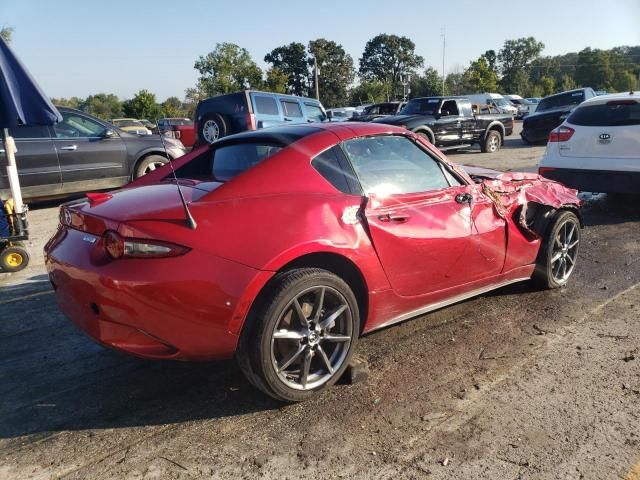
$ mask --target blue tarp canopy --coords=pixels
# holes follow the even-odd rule
[[[15,127],[21,125],[52,125],[62,120],[61,115],[37,84],[21,62],[13,53],[4,40],[0,37],[0,129]]]

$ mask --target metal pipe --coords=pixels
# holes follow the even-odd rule
[[[24,209],[17,168],[15,160],[15,154],[17,150],[14,139],[9,134],[7,128],[3,129],[3,134],[5,153],[7,160],[7,170],[8,180],[12,197],[14,201],[15,214],[23,214]]]

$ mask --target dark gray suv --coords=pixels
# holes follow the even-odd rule
[[[59,196],[75,193],[120,187],[132,180],[168,162],[159,135],[140,136],[127,133],[95,117],[74,109],[59,107],[64,120],[52,127],[20,127],[9,130],[16,142],[17,150],[16,161],[24,199],[34,199]],[[0,197],[5,198],[10,194],[6,173],[6,158],[4,150],[0,146]],[[166,138],[165,142],[169,159],[175,159],[187,152],[179,141]]]

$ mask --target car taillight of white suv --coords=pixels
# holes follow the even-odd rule
[[[640,92],[599,96],[588,100],[578,106],[561,125],[550,133],[545,154],[538,167],[539,174],[581,191],[609,193],[640,193]]]

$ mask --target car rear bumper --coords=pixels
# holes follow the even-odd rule
[[[581,169],[546,167],[542,166],[540,173],[543,177],[557,181],[569,187],[580,191],[604,193],[621,193],[625,194],[636,193],[640,193],[640,171],[620,171]]]
[[[256,278],[263,285],[272,273],[259,271],[231,261],[192,251],[181,257],[158,259],[138,259],[110,260],[103,252],[102,239],[89,243],[84,232],[61,228],[45,247],[46,266],[61,309],[82,331],[101,344],[141,357],[189,360],[210,360],[231,358],[235,352],[241,327],[254,295],[248,292],[256,285]]]

